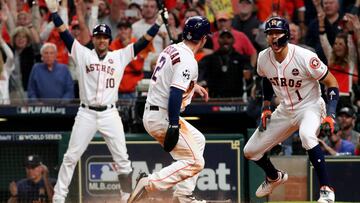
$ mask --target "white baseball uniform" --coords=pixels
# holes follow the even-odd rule
[[[326,116],[326,109],[324,100],[321,97],[321,92],[318,80],[322,79],[327,74],[328,70],[327,66],[321,62],[315,53],[303,48],[292,44],[288,44],[288,54],[282,63],[277,62],[274,57],[274,53],[270,47],[259,53],[257,69],[259,75],[268,79],[272,84],[273,89],[277,97],[279,97],[281,102],[277,108],[273,113],[265,131],[261,132],[257,129],[246,144],[244,151],[248,154],[251,160],[259,160],[263,155],[267,151],[290,136],[294,132],[299,129],[300,138],[302,142],[302,146],[307,150],[315,147],[318,143],[317,136],[322,119]]]
[[[194,92],[194,85],[198,77],[198,66],[192,51],[185,43],[174,44],[169,46],[161,52],[158,58],[156,67],[152,76],[144,112],[143,121],[146,131],[162,145],[163,145],[166,133],[169,123],[168,114],[167,110],[170,90],[171,86],[184,90],[182,105],[182,110],[191,102],[191,98]],[[177,161],[159,171],[149,175],[149,185],[145,188],[149,191],[158,190],[165,190],[176,185],[174,196],[190,195],[195,188],[197,178],[199,173],[204,168],[204,160],[203,155],[205,144],[205,138],[202,133],[182,118],[180,116],[180,131],[179,140],[176,146],[170,153],[172,157]]]
[[[9,81],[11,73],[12,73],[15,68],[14,54],[6,43],[5,41],[1,40],[0,41],[1,46],[5,53],[7,57],[6,61],[3,65],[3,69],[1,73],[0,74],[0,104],[10,104],[9,89]]]
[[[77,69],[79,84],[81,106],[76,116],[67,151],[64,156],[63,162],[59,171],[57,183],[54,189],[54,199],[61,197],[66,197],[68,192],[68,187],[71,181],[76,164],[92,139],[97,130],[102,134],[117,166],[117,174],[129,174],[132,170],[131,163],[128,159],[127,149],[125,143],[125,137],[122,122],[115,104],[118,98],[118,87],[122,78],[125,67],[134,57],[133,43],[124,48],[113,52],[109,51],[104,59],[100,60],[95,50],[91,50],[83,46],[75,39],[71,51],[71,57],[74,59]],[[102,107],[102,110],[92,108]]]

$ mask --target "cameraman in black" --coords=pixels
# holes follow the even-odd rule
[[[354,155],[354,152],[355,148],[354,144],[340,137],[339,127],[336,123],[334,127],[334,132],[331,132],[330,128],[327,124],[324,128],[321,129],[319,136],[319,142],[321,147],[325,153],[325,155],[341,156],[346,155]]]

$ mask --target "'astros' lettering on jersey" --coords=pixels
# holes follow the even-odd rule
[[[193,53],[190,48],[186,46],[183,42],[171,45],[164,49],[160,54],[158,58],[156,66],[151,79],[149,90],[147,97],[147,101],[149,104],[158,106],[167,109],[170,90],[171,86],[184,90],[183,99],[181,108],[182,110],[191,102],[191,98],[194,93],[194,85],[197,80],[198,76],[198,66]]]
[[[90,105],[107,105],[115,103],[118,99],[118,87],[122,78],[126,65],[134,58],[133,43],[124,48],[113,52],[109,51],[103,60],[100,60],[95,50],[91,50],[83,46],[76,40],[75,40],[72,47],[71,54],[76,64],[79,81],[80,98],[83,103]]]
[[[272,84],[275,94],[281,99],[282,103],[288,110],[292,110],[302,108],[317,101],[321,97],[321,92],[318,80],[324,77],[328,70],[327,66],[321,62],[315,53],[303,48],[292,44],[288,44],[288,54],[282,63],[280,63],[275,60],[274,53],[269,47],[259,53],[257,71],[260,76],[267,77]]]

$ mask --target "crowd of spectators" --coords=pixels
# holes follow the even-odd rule
[[[230,0],[226,1],[210,0],[168,0],[164,3],[169,12],[169,35],[164,25],[161,27],[159,33],[148,47],[144,50],[126,67],[122,81],[119,87],[119,99],[136,99],[139,94],[137,90],[138,84],[146,84],[146,80],[151,77],[157,55],[169,44],[181,41],[183,25],[187,18],[197,15],[207,16],[210,21],[213,33],[212,38],[195,56],[199,63],[199,84],[207,88],[211,98],[241,98],[253,111],[251,116],[255,118],[259,116],[259,97],[261,90],[256,73],[257,54],[267,47],[263,31],[265,22],[270,16],[279,15],[284,16],[290,23],[291,43],[304,47],[315,52],[335,76],[340,86],[341,99],[337,110],[347,107],[354,111],[352,130],[360,130],[356,117],[360,108],[360,87],[358,83],[358,63],[360,59],[360,27],[359,14],[360,0]],[[78,98],[77,69],[51,20],[44,0],[0,0],[1,7],[0,14],[1,29],[0,42],[1,47],[0,62],[0,105],[17,104],[25,102],[40,102],[57,99],[64,100]],[[59,14],[75,38],[82,44],[92,50],[91,31],[96,24],[104,23],[110,26],[112,30],[111,50],[120,49],[137,40],[154,22],[158,13],[156,0],[61,0]],[[340,113],[338,117],[340,127],[344,116]],[[354,154],[359,146],[359,139],[354,145]]]

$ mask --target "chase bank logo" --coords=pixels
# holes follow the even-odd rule
[[[115,163],[111,162],[90,162],[88,166],[89,172],[89,178],[88,176],[89,181],[94,182],[117,182],[118,180],[117,166]]]

